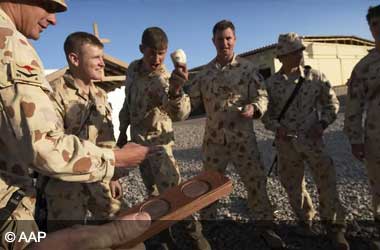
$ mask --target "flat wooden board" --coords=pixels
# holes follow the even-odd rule
[[[216,171],[205,171],[197,176],[175,187],[169,189],[159,196],[151,198],[121,213],[120,215],[125,215],[143,211],[149,213],[152,218],[152,223],[149,229],[144,234],[121,246],[121,248],[130,248],[150,238],[178,221],[185,219],[194,213],[213,203],[224,196],[229,195],[232,191],[232,181]]]

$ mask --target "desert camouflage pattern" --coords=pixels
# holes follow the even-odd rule
[[[81,139],[90,141],[102,148],[111,148],[115,147],[115,141],[113,133],[112,117],[111,116],[112,110],[107,98],[106,92],[93,84],[91,84],[89,94],[85,93],[76,83],[70,72],[68,70],[62,77],[51,83],[54,93],[55,104],[64,122],[65,133],[77,135]],[[84,222],[88,209],[92,212],[94,219],[103,220],[112,217],[120,208],[120,201],[112,198],[109,186],[109,182],[101,182],[93,184],[72,183],[50,178],[45,187],[45,193],[47,201],[48,220],[61,220],[62,222],[58,224],[51,224],[50,231]]]
[[[172,99],[168,96],[170,75],[163,64],[156,70],[150,73],[144,70],[141,60],[136,60],[130,64],[127,73],[127,78],[125,90],[126,95],[123,107],[119,114],[120,124],[120,133],[126,133],[127,127],[131,125],[131,141],[144,145],[162,145],[163,151],[161,155],[151,157],[143,162],[140,166],[142,177],[149,194],[152,194],[157,189],[160,193],[167,188],[176,185],[180,182],[180,174],[172,152],[172,147],[174,144],[174,134],[172,126],[172,121],[178,121],[186,119],[190,112],[190,102],[189,97],[185,94],[178,98]]]
[[[115,148],[115,140],[113,131],[112,116],[112,109],[108,101],[106,92],[94,84],[91,85],[89,94],[87,94],[75,83],[74,79],[68,70],[62,77],[51,83],[54,92],[53,96],[56,101],[57,109],[63,118],[65,131],[68,134],[73,134],[84,140],[88,140],[103,148]]]
[[[11,219],[6,221],[1,221],[0,230],[1,234],[0,245],[0,249],[4,249],[9,250],[7,249],[18,250],[25,249],[29,243],[23,241],[21,242],[16,242],[10,243],[5,240],[3,233],[8,232],[14,232],[18,239],[22,234],[29,235],[33,232],[35,233],[39,231],[37,224],[32,221],[30,221],[33,216],[33,211],[21,204],[13,214]]]
[[[170,75],[166,69],[165,65],[161,65],[158,69],[150,73],[144,70],[141,60],[136,60],[129,65],[126,76],[127,78],[125,90],[126,95],[123,107],[119,114],[120,126],[120,133],[125,133],[129,124],[131,127],[131,141],[144,145],[154,145],[162,147],[162,152],[148,158],[141,163],[139,167],[143,181],[149,196],[155,196],[162,192],[166,189],[178,185],[181,181],[180,171],[173,154],[174,138],[174,132],[172,126],[172,121],[180,121],[186,119],[190,113],[191,106],[189,97],[182,93],[182,96],[173,98],[169,96],[169,81]],[[202,224],[191,215],[189,220],[185,220],[183,224],[185,233],[193,244],[202,238]],[[169,241],[170,234],[168,229],[160,237],[163,242]],[[205,246],[199,246],[193,249],[210,249]]]
[[[224,144],[230,142],[245,142],[247,137],[251,136],[255,137],[253,130],[253,123],[249,120],[244,119],[240,114],[241,112],[238,108],[248,104],[253,104],[257,112],[261,116],[266,110],[268,100],[262,77],[257,72],[257,71],[249,61],[235,55],[231,63],[222,68],[215,60],[212,61],[190,81],[191,86],[189,94],[192,108],[195,109],[203,103],[206,113],[206,126],[204,138],[204,142],[209,142],[217,144]]]
[[[264,86],[262,77],[257,72],[253,65],[249,61],[234,55],[232,62],[222,68],[214,59],[200,72],[190,81],[190,95],[192,108],[195,109],[203,103],[206,113],[206,124],[202,150],[203,152],[203,167],[207,170],[216,170],[224,174],[228,163],[233,163],[243,182],[248,190],[248,202],[255,218],[269,220],[273,219],[273,209],[269,201],[266,189],[266,176],[258,149],[252,120],[241,117],[241,112],[238,108],[251,103],[255,109],[255,117],[258,118],[264,114],[267,108],[267,93]],[[211,219],[216,211],[216,206],[212,206],[208,211],[203,211],[204,219]]]
[[[35,192],[30,174],[32,169],[43,175],[46,175],[66,181],[77,182],[84,182],[109,181],[113,175],[115,160],[112,150],[100,148],[90,142],[81,140],[73,135],[65,135],[62,121],[57,114],[54,106],[49,97],[51,93],[51,87],[45,79],[43,65],[35,50],[25,37],[16,28],[8,16],[0,8],[0,114],[0,208],[5,206],[13,192],[22,188],[27,194],[13,214],[23,213],[25,207],[29,215],[33,214],[35,202]],[[32,223],[34,217],[27,216]],[[20,217],[14,216],[16,220]]]
[[[263,121],[266,128],[275,132],[281,126],[285,128],[289,131],[289,137],[286,141],[275,139],[276,148],[278,153],[280,180],[288,195],[293,210],[300,220],[312,220],[316,212],[313,206],[309,193],[307,192],[305,180],[305,161],[310,168],[313,177],[319,191],[319,204],[320,216],[322,220],[340,224],[344,223],[345,214],[339,200],[336,185],[336,174],[334,165],[332,160],[326,151],[323,139],[316,141],[311,140],[308,134],[309,130],[322,120],[329,124],[335,121],[339,108],[339,102],[329,82],[323,74],[314,69],[306,70],[300,66],[300,74],[289,77],[280,71],[276,73],[267,80],[267,89],[269,97],[268,112],[263,116]],[[297,83],[299,83],[300,77],[305,79],[298,93],[280,122],[277,120],[283,107],[293,91]]]
[[[305,49],[305,47],[302,42],[301,38],[296,33],[292,32],[284,34],[280,34],[276,48],[276,56],[280,56],[288,54],[296,51],[301,49]]]
[[[379,112],[380,90],[379,80],[380,78],[380,53],[374,48],[362,59],[356,65],[348,82],[348,91],[346,99],[346,105],[344,127],[344,131],[348,138],[351,144],[360,144],[364,143],[365,151],[365,164],[368,172],[368,176],[373,198],[372,202],[374,215],[376,219],[380,220],[380,155],[379,151],[380,143],[380,128],[379,124],[380,120]],[[365,122],[363,127],[363,118],[366,117]]]
[[[266,128],[272,131],[276,131],[279,127],[283,126],[287,128],[291,134],[307,139],[306,134],[312,126],[322,120],[329,124],[333,123],[336,120],[339,109],[339,102],[333,89],[330,82],[326,78],[324,74],[312,69],[305,74],[305,69],[300,66],[300,75],[295,75],[290,78],[281,72],[277,72],[266,81],[269,100],[268,110],[263,119]],[[300,76],[305,79],[303,85],[282,119],[280,124],[277,120],[283,107],[290,96],[299,80]],[[320,117],[318,114],[318,104],[322,105]]]

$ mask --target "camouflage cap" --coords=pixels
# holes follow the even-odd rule
[[[279,35],[278,42],[276,48],[276,57],[288,54],[298,50],[302,50],[306,48],[305,47],[302,43],[301,39],[296,33],[292,32],[291,33],[281,34]]]
[[[65,2],[65,0],[46,0],[54,3],[55,3],[56,7],[55,8],[55,12],[63,12],[67,10],[67,6]]]

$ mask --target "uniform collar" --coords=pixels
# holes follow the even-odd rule
[[[211,65],[215,68],[220,70],[228,67],[235,67],[239,65],[238,58],[238,56],[234,53],[232,60],[224,66],[222,66],[217,62],[216,57],[211,61]]]
[[[66,84],[67,85],[72,88],[77,89],[79,88],[76,86],[74,78],[73,78],[71,73],[70,70],[66,70],[66,71],[63,76],[64,81]]]
[[[76,94],[82,98],[86,100],[88,100],[96,97],[97,95],[99,90],[97,89],[96,89],[95,85],[91,82],[88,95],[79,87],[72,75],[70,71],[71,70],[67,70],[64,75],[63,77],[65,82],[68,86],[69,87],[76,90]]]
[[[298,83],[300,77],[305,78],[305,71],[304,67],[300,65],[298,68],[299,68],[299,73],[296,80],[295,79],[295,83]],[[281,68],[278,73],[278,77],[282,79],[288,80],[290,78],[283,72],[283,68]]]

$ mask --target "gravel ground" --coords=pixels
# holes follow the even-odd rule
[[[337,171],[338,189],[342,203],[347,212],[349,241],[352,249],[364,250],[368,248],[367,240],[377,236],[376,229],[367,221],[371,219],[371,199],[367,182],[366,172],[364,166],[353,158],[350,152],[348,141],[342,132],[343,124],[343,115],[341,112],[336,122],[330,126],[325,134],[325,141],[330,154],[334,160]],[[250,214],[246,204],[247,193],[239,177],[235,172],[232,166],[228,166],[227,175],[234,181],[234,190],[229,197],[221,200],[218,215],[219,220],[203,224],[205,234],[211,242],[213,249],[222,250],[237,249],[241,250],[250,249],[268,249],[254,231],[255,226],[250,219]],[[198,118],[174,124],[176,143],[174,154],[180,167],[182,176],[185,180],[194,176],[201,171],[201,147],[204,129],[204,118]],[[277,177],[272,175],[269,179],[267,188],[272,202],[276,208],[275,214],[279,227],[279,232],[288,245],[288,249],[330,249],[328,242],[322,233],[318,237],[303,239],[294,235],[294,215],[290,207],[286,194]],[[132,206],[144,200],[146,194],[138,171],[134,170],[124,181],[123,185],[128,184],[128,190],[124,199],[126,208]],[[265,129],[258,121],[255,125],[255,130],[265,166],[269,169],[273,155],[272,145],[273,134]],[[315,206],[318,207],[316,188],[307,170],[307,188],[313,199]],[[182,241],[181,248],[186,249],[186,241]],[[322,227],[316,224],[316,230],[322,232]],[[156,249],[154,246],[149,248]]]

